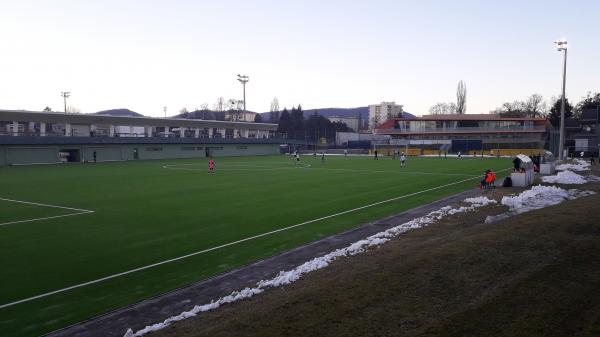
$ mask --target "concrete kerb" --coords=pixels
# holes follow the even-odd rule
[[[227,295],[234,291],[255,285],[258,281],[272,277],[281,271],[293,268],[311,259],[325,254],[354,242],[429,213],[449,204],[459,202],[467,198],[480,195],[482,191],[476,190],[469,190],[434,202],[411,209],[404,212],[365,224],[357,228],[331,236],[253,263],[150,299],[114,311],[45,335],[53,337],[80,337],[109,336],[122,337],[127,328],[140,329],[148,325],[156,323],[190,309],[197,304],[203,304]]]

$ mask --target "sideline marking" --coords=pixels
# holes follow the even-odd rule
[[[454,176],[478,177],[482,175],[477,175],[457,173],[451,173],[423,172],[409,171],[401,172],[403,171],[383,170],[361,170],[355,169],[333,168],[323,168],[313,167],[312,170],[321,170],[342,171],[355,172],[367,174],[374,173],[387,173],[404,174],[427,175],[431,175]]]
[[[300,163],[304,166],[277,167],[244,165],[248,167],[239,166],[236,168],[226,167],[219,170],[234,171],[267,171],[274,170],[297,169],[302,169],[309,168],[312,170],[337,171],[354,172],[365,174],[380,173],[405,174],[422,175],[453,176],[474,177],[478,177],[481,175],[476,175],[457,173],[418,172],[412,171],[404,171],[406,172],[389,170],[362,170],[354,169],[334,168],[314,167],[310,164]],[[198,165],[196,164],[169,164],[161,166],[162,168],[172,170],[197,171],[202,171],[206,169],[191,167],[177,167],[180,166],[187,166]]]
[[[165,260],[145,266],[114,274],[94,280],[78,284],[64,288],[34,296],[16,301],[0,305],[0,309],[10,307],[22,303],[79,288],[98,283],[115,278],[162,265],[181,260],[197,255],[205,253],[259,238],[267,236],[312,223],[368,208],[382,204],[416,195],[450,186],[466,182],[470,180],[477,179],[476,177],[469,178],[454,182],[392,198],[376,202],[348,210],[325,216],[282,228],[259,234],[249,237],[217,246],[191,253],[178,257]],[[509,170],[510,168],[497,171],[498,172]]]
[[[222,168],[218,168],[217,170],[232,171],[266,171],[277,170],[300,169],[309,168],[313,166],[310,164],[301,163],[300,166],[295,165],[293,166],[279,166],[281,167],[273,166],[244,165],[234,164],[233,165],[229,164]],[[199,164],[168,164],[162,166],[162,168],[172,170],[198,171],[206,171],[206,169],[198,167],[177,167],[180,166],[195,166]]]
[[[2,226],[20,223],[39,221],[64,217],[79,215],[91,213],[95,212],[91,210],[81,209],[69,207],[54,205],[39,203],[24,201],[5,198],[0,198],[0,201],[4,201],[32,205],[43,207],[55,208],[68,210],[75,211],[75,213],[71,213],[63,215],[52,216],[39,218],[20,220],[1,223],[0,222],[0,226]]]

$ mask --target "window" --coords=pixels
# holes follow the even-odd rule
[[[185,151],[192,151],[196,150],[196,147],[187,147],[185,146],[180,148],[182,149],[180,150]]]
[[[148,147],[147,146],[146,151],[161,151],[163,150],[162,147]]]

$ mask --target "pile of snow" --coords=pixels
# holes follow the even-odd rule
[[[472,205],[455,208],[447,206],[423,216],[371,236],[365,239],[355,242],[344,248],[335,250],[325,255],[313,259],[291,270],[281,272],[271,279],[259,281],[255,287],[233,292],[229,295],[207,304],[197,305],[190,310],[171,317],[163,321],[146,327],[135,332],[129,328],[123,337],[138,337],[150,332],[160,330],[175,322],[193,317],[202,312],[213,310],[223,305],[252,297],[263,292],[267,289],[289,284],[295,282],[305,274],[324,268],[340,257],[352,256],[364,252],[368,249],[379,246],[389,241],[393,238],[407,231],[427,226],[434,223],[444,217],[458,213],[472,211],[479,207],[495,203],[497,201],[482,197],[464,199],[464,202]]]
[[[485,206],[491,204],[496,204],[497,202],[496,200],[490,199],[486,197],[482,196],[479,197],[469,198],[468,198],[464,200],[465,202],[478,205],[481,205],[477,207]]]
[[[565,170],[557,173],[559,174],[552,176],[543,176],[542,181],[547,183],[570,184],[583,184],[588,181],[582,176],[569,170]]]
[[[579,159],[575,159],[574,162],[576,163],[572,164],[568,163],[561,164],[556,166],[556,170],[561,170],[580,171],[586,171],[590,169],[590,163],[586,161]]]
[[[501,204],[505,205],[509,207],[509,212],[495,216],[488,216],[485,221],[485,223],[489,223],[504,219],[513,215],[547,207],[559,204],[567,200],[571,200],[594,194],[596,193],[592,191],[582,191],[574,189],[568,190],[553,186],[544,186],[538,185],[515,196],[506,196],[502,198]]]

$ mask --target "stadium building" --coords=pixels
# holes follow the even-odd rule
[[[440,151],[469,153],[502,154],[508,155],[521,152],[537,152],[546,147],[547,137],[547,132],[550,127],[549,121],[542,118],[517,118],[503,117],[493,114],[469,114],[459,115],[454,114],[450,115],[427,115],[415,118],[394,118],[383,123],[373,130],[374,134],[391,136],[390,146],[400,146],[405,147],[413,154],[438,154]]]
[[[574,154],[578,156],[580,152],[584,152],[587,155],[592,155],[597,156],[600,149],[600,106],[594,109],[584,109],[578,118],[568,119],[565,122],[566,137],[565,142],[565,147],[572,156]]]
[[[15,110],[0,110],[0,165],[31,164],[45,164],[67,162],[111,161],[179,158],[196,158],[216,156],[269,155],[279,153],[279,141],[275,136],[277,124],[169,118],[158,118],[138,116],[121,116],[90,114],[69,114],[54,112],[42,112]]]

